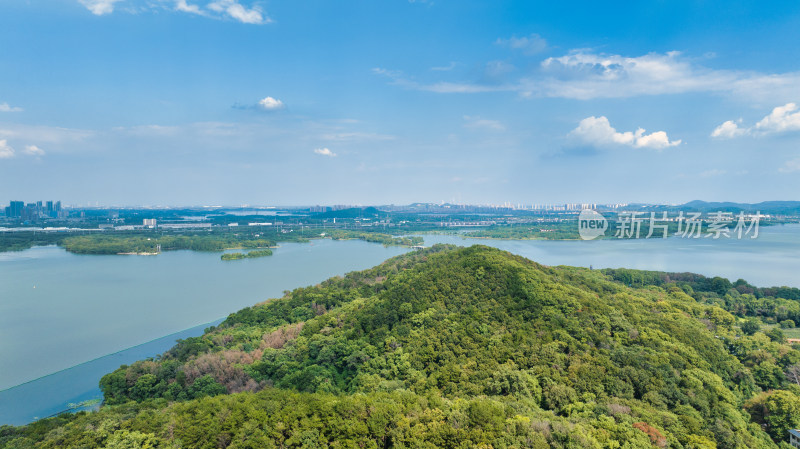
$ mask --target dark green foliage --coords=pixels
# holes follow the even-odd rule
[[[747,335],[752,335],[759,331],[761,327],[759,320],[753,318],[749,318],[742,323],[741,328],[743,333]]]
[[[358,239],[374,243],[379,243],[388,246],[415,246],[422,245],[423,241],[422,237],[412,236],[400,236],[396,237],[391,235],[381,233],[343,230],[339,229],[326,230],[326,236],[335,240],[348,239]]]
[[[232,253],[226,253],[221,255],[221,260],[225,261],[230,260],[239,260],[247,258],[257,258],[261,257],[270,256],[274,253],[269,249],[265,249],[263,250],[258,250],[250,251],[246,253],[238,253],[240,252]]]
[[[20,231],[18,232],[0,232],[0,252],[9,251],[21,251],[36,246],[44,246],[58,244],[68,235],[73,235],[64,232]]]
[[[221,233],[202,235],[183,235],[173,234],[161,235],[153,232],[128,235],[122,234],[95,234],[67,237],[60,243],[67,251],[79,254],[109,254],[132,253],[155,253],[160,245],[161,251],[176,250],[217,251],[235,248],[263,248],[274,246],[274,241],[262,238],[249,236],[240,236],[230,233]]]

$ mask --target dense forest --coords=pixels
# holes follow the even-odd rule
[[[485,448],[786,448],[787,430],[800,424],[800,352],[788,344],[777,326],[766,330],[766,324],[799,320],[795,289],[759,289],[749,284],[686,274],[544,266],[506,252],[482,246],[459,248],[440,245],[393,258],[376,267],[289,292],[282,297],[238,311],[202,336],[183,340],[161,357],[124,366],[101,379],[106,404],[98,412],[61,415],[22,427],[0,427],[0,446],[15,448],[98,447],[121,448],[364,448],[412,447]]]

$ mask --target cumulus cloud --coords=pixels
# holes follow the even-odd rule
[[[788,103],[783,106],[775,107],[772,112],[763,118],[753,126],[743,128],[733,121],[727,121],[720,125],[712,131],[711,136],[717,138],[733,138],[748,134],[753,135],[761,135],[782,133],[800,130],[800,111],[796,112],[799,107],[794,103]]]
[[[737,123],[731,120],[728,120],[717,127],[712,131],[711,136],[717,138],[731,138],[739,136],[745,134],[747,130],[740,128]],[[741,119],[738,121],[741,122]]]
[[[0,159],[9,158],[13,157],[15,154],[15,150],[8,144],[6,139],[2,139],[1,141],[0,139]]]
[[[285,107],[284,103],[280,100],[270,96],[268,96],[258,102],[259,107],[266,110],[276,110],[281,109]]]
[[[480,117],[474,116],[464,116],[465,123],[464,127],[471,129],[480,129],[494,131],[503,131],[507,128],[500,122],[496,120],[484,119]]]
[[[103,15],[112,13],[114,9],[114,4],[119,2],[121,0],[79,0],[79,2],[95,15]]]
[[[528,36],[519,38],[515,37],[512,37],[508,39],[504,39],[498,38],[495,43],[499,45],[507,46],[513,49],[520,50],[524,53],[529,55],[541,52],[547,48],[547,41],[539,35],[534,33]]]
[[[5,103],[0,103],[0,112],[20,112],[24,109],[17,107],[13,107],[9,105],[10,104],[3,102]]]
[[[315,154],[321,155],[324,156],[333,157],[338,156],[329,149],[326,147],[324,148],[318,148],[313,150]]]
[[[258,6],[254,6],[249,9],[240,4],[235,0],[218,0],[208,4],[207,8],[215,12],[224,14],[231,18],[243,23],[250,24],[263,24],[271,22],[271,19],[263,15],[262,11]]]
[[[41,156],[45,155],[45,153],[42,149],[35,145],[27,145],[24,150],[24,153],[28,155],[35,156]]]
[[[779,168],[779,172],[786,173],[796,172],[800,171],[800,158],[790,160],[785,162],[783,166]]]
[[[774,108],[772,112],[761,120],[755,126],[755,130],[765,133],[777,133],[800,130],[800,112],[792,112],[797,110],[797,105],[794,103],[788,103],[785,105]]]
[[[611,146],[620,145],[638,148],[646,148],[660,150],[681,144],[681,140],[670,141],[665,131],[657,131],[650,134],[645,134],[645,129],[639,128],[634,132],[619,132],[611,126],[609,120],[604,116],[596,117],[592,116],[582,120],[576,128],[569,133],[568,137],[575,139],[587,144],[595,146]]]

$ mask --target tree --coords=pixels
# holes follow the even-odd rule
[[[789,391],[783,390],[775,390],[765,393],[763,393],[753,398],[745,404],[745,409],[751,414],[753,421],[763,425],[768,434],[776,441],[785,441],[788,437],[788,430],[800,426],[800,397]]]
[[[741,326],[742,332],[746,335],[752,335],[759,331],[761,327],[759,320],[752,318],[748,318]]]

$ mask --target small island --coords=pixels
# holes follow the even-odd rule
[[[230,253],[226,253],[221,255],[221,260],[226,261],[235,260],[239,260],[247,258],[257,258],[261,257],[270,256],[274,253],[269,249],[262,249],[260,250],[256,250],[245,253],[240,252]]]

